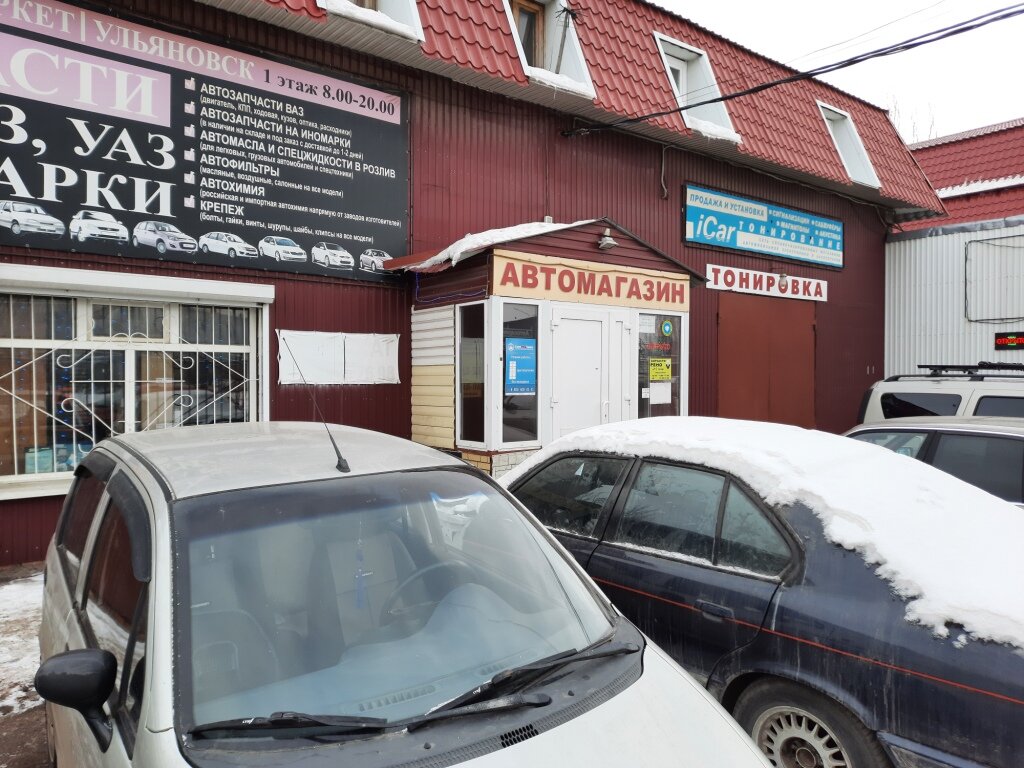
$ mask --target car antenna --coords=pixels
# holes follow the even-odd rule
[[[286,338],[282,335],[280,339],[285,344],[294,365],[308,391],[316,414],[325,428],[338,459],[336,467],[339,472],[346,473],[351,471],[348,463],[342,454],[332,434],[319,406],[315,395],[301,370]]]

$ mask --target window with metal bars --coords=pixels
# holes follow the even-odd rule
[[[259,310],[253,308],[124,301],[0,293],[0,481],[22,476],[70,472],[90,449],[103,438],[121,433],[187,425],[256,420],[259,398],[256,335]]]

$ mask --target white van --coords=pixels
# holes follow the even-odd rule
[[[920,365],[927,373],[892,376],[876,383],[867,390],[862,401],[858,418],[859,423],[878,422],[886,419],[916,416],[988,416],[1024,418],[1024,364],[980,362],[976,365]]]
[[[435,766],[609,768],[625,765],[767,768],[768,764],[739,727],[708,693],[624,619],[536,519],[490,479],[450,456],[394,437],[314,423],[236,423],[134,433],[101,442],[80,463],[47,557],[37,690],[45,700],[51,761],[64,766]]]

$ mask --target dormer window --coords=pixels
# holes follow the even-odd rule
[[[511,5],[517,32],[523,51],[526,62],[529,66],[542,66],[544,53],[544,7],[538,3],[527,0],[513,0]]]
[[[370,10],[377,10],[377,0],[349,0],[354,4],[362,8]]]
[[[880,182],[866,151],[852,118],[848,113],[819,101],[818,105],[834,144],[849,177],[854,182],[877,188],[881,186]]]
[[[572,0],[505,0],[505,7],[511,27],[514,31],[514,40],[524,66],[524,71],[531,81],[592,99],[596,95],[574,26]]]
[[[654,32],[670,84],[680,107],[722,96],[706,52]],[[741,142],[741,138],[734,130],[727,110],[723,102],[716,102],[681,111],[686,127],[709,137]]]
[[[315,0],[317,6],[333,15],[369,26],[410,40],[421,41],[425,39],[415,0]]]

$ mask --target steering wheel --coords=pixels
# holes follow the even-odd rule
[[[458,560],[447,560],[433,563],[418,569],[401,581],[392,591],[382,605],[379,621],[380,627],[394,620],[399,614],[427,604],[432,604],[435,600],[411,605],[399,610],[394,609],[394,605],[405,590],[411,585],[422,579],[425,575],[438,570],[446,569],[459,572],[473,574],[473,568],[466,563]]]

